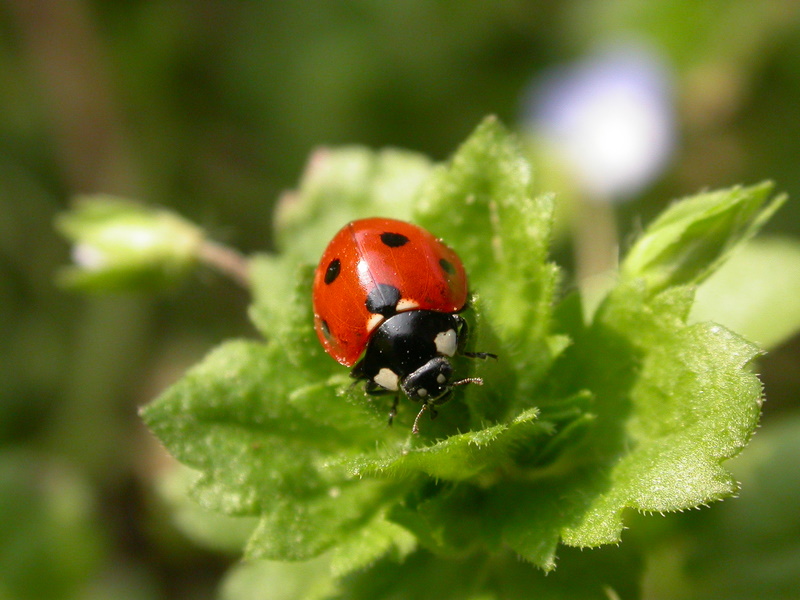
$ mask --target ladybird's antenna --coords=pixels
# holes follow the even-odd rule
[[[420,430],[419,429],[418,423],[421,417],[425,411],[429,409],[429,405],[426,401],[422,406],[421,410],[418,413],[414,421],[412,428],[412,434],[418,435]]]
[[[458,380],[451,383],[450,385],[454,386],[470,384],[483,385],[483,378],[463,378],[465,379]]]
[[[435,418],[438,413],[433,406],[433,403],[429,402],[425,402],[422,406],[415,419],[412,428],[412,434],[419,434],[419,421],[425,411],[431,410],[431,419]],[[470,384],[483,385],[483,379],[475,377],[476,378],[466,378],[455,381],[450,384],[452,386],[457,386]]]
[[[484,352],[463,352],[462,355],[471,358],[475,358],[485,360],[490,358],[497,359],[498,357],[496,354]]]

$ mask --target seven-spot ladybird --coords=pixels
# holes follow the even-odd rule
[[[342,364],[352,368],[351,377],[366,380],[366,391],[371,394],[395,392],[395,400],[390,413],[390,424],[396,412],[399,391],[422,404],[411,431],[418,433],[418,420],[427,409],[435,417],[437,413],[434,407],[447,401],[454,386],[472,383],[483,384],[480,378],[453,379],[453,369],[449,359],[458,354],[479,358],[496,357],[492,354],[463,352],[467,322],[457,313],[465,308],[468,293],[466,272],[455,252],[427,231],[415,225],[389,218],[369,218],[349,223],[336,234],[325,251],[316,270],[313,291],[314,315],[316,332],[326,352]]]

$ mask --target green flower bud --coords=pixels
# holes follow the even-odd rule
[[[61,280],[65,285],[87,291],[133,291],[159,289],[178,283],[188,274],[196,262],[205,235],[198,227],[165,210],[149,207],[110,196],[91,196],[79,199],[75,208],[59,216],[55,225],[73,244],[72,254],[74,265],[61,271]]]

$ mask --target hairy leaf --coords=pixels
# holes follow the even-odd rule
[[[485,120],[462,146],[448,164],[438,167],[423,188],[414,214],[417,221],[443,237],[454,246],[464,261],[472,286],[481,297],[483,311],[504,349],[503,360],[514,366],[522,391],[530,390],[564,344],[548,340],[553,295],[557,281],[557,268],[547,260],[553,220],[554,198],[548,194],[533,197],[532,170],[515,140],[495,118]]]
[[[505,462],[516,447],[523,445],[536,436],[550,433],[549,428],[536,422],[537,410],[531,409],[521,414],[508,424],[497,425],[480,430],[451,436],[434,444],[410,449],[399,455],[396,451],[373,453],[359,457],[349,463],[348,467],[355,476],[375,476],[397,478],[413,477],[421,473],[439,479],[457,481],[474,478],[481,473],[500,466]]]

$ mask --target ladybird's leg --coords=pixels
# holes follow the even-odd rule
[[[368,377],[361,367],[362,362],[358,362],[353,368],[350,373],[350,378],[353,379],[348,389],[352,390],[354,388],[360,385],[362,382],[365,383],[365,391],[369,394],[375,393],[375,389],[383,389],[372,381]]]
[[[365,392],[370,395],[382,395],[388,392],[386,389],[380,386],[371,380],[365,380]]]
[[[370,381],[364,377],[361,373],[357,373],[354,368],[354,370],[350,372],[350,376],[353,380],[348,387],[348,391],[352,391],[353,389],[359,386],[362,382],[366,382],[366,392],[371,394],[369,387]]]
[[[391,426],[397,414],[397,407],[399,403],[399,393],[388,390],[377,384],[371,380],[365,380],[365,392],[370,395],[375,396],[384,396],[388,394],[393,394],[393,400],[391,408],[389,412],[388,425]]]
[[[435,419],[439,414],[435,407],[446,403],[452,399],[452,390],[448,390],[448,392],[442,396],[438,398],[428,402],[428,409],[431,415],[431,420]]]
[[[369,378],[364,371],[364,360],[359,360],[353,367],[350,373],[350,377],[357,380],[369,380]]]
[[[453,317],[456,320],[458,328],[457,333],[458,337],[458,341],[457,354],[464,354],[464,349],[467,340],[469,336],[469,328],[466,320],[458,314],[454,314]]]
[[[469,328],[466,320],[459,315],[454,315],[458,322],[459,326],[459,334],[458,332],[459,341],[458,354],[471,358],[485,359],[492,358],[497,359],[497,355],[492,353],[482,352],[469,352],[464,350],[469,334]]]
[[[363,361],[359,361],[351,371],[350,376],[356,380],[351,386],[351,388],[363,381],[365,382],[365,392],[369,395],[377,396],[390,394],[394,395],[392,406],[389,412],[388,425],[391,426],[397,414],[397,408],[399,401],[399,393],[385,388],[379,385],[364,372],[363,365]]]
[[[393,421],[397,414],[397,408],[399,401],[399,394],[396,393],[389,413],[388,425],[391,426],[393,423]]]

